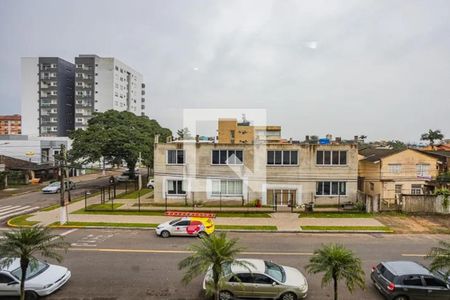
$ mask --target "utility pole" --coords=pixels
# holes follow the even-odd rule
[[[139,170],[138,179],[138,189],[141,190],[142,188],[142,176],[140,170],[142,157],[141,156],[141,152],[139,152],[138,166]],[[134,170],[133,171],[134,173]]]
[[[64,178],[66,162],[66,158],[67,158],[65,146],[64,144],[61,144],[60,156],[60,167],[59,165],[60,173],[60,224],[62,225],[67,223],[68,219],[67,206],[65,200],[65,182]]]

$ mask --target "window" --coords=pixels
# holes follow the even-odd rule
[[[446,287],[446,284],[440,280],[432,277],[424,277],[425,282],[427,286],[440,287]]]
[[[10,276],[4,274],[0,274],[0,284],[6,284],[11,282],[14,281]]]
[[[268,151],[267,154],[267,165],[297,165],[298,163],[298,151],[290,151],[288,150],[284,151],[278,150],[280,151]]]
[[[396,184],[395,187],[395,193],[397,194],[401,194],[402,192],[402,185],[400,184]]]
[[[346,165],[347,163],[347,151],[326,151],[318,150],[316,154],[316,164],[319,165]]]
[[[272,284],[274,281],[270,278],[262,274],[258,274],[256,273],[254,274],[253,275],[253,282],[256,284],[263,284],[272,285]]]
[[[186,194],[185,183],[183,180],[168,180],[167,183],[167,193],[170,195],[184,195]]]
[[[242,180],[213,180],[212,183],[212,195],[233,196],[239,196],[243,194],[243,185]]]
[[[230,278],[229,282],[246,283],[253,283],[253,278],[252,274],[248,273],[243,273],[235,275]]]
[[[184,164],[184,150],[168,150],[167,153],[167,163],[170,164]]]
[[[174,225],[172,226],[188,226],[190,225],[190,221],[188,220],[184,220],[180,221]]]
[[[422,186],[419,184],[412,184],[411,187],[411,194],[422,194]]]
[[[242,164],[243,162],[243,151],[241,150],[213,150],[212,153],[212,164],[215,165],[235,165]]]
[[[401,164],[389,164],[388,166],[390,174],[391,173],[396,173],[396,174],[400,173],[401,169]]]
[[[429,164],[417,164],[416,167],[416,175],[420,177],[428,177],[429,175]]]
[[[371,191],[374,191],[374,183],[370,182],[369,185]]]
[[[328,195],[333,196],[342,195],[346,195],[346,182],[332,181],[322,181],[316,183],[316,195]]]
[[[403,279],[403,284],[409,286],[422,286],[422,282],[420,277],[418,276],[414,276],[414,275],[412,276],[407,276],[407,277]]]

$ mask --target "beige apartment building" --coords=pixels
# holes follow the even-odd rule
[[[268,143],[279,143],[283,142],[281,135],[281,126],[275,126],[271,125],[267,126],[254,126],[244,119],[242,122],[238,122],[235,118],[220,118],[218,121],[218,144],[239,144]]]
[[[401,150],[383,149],[366,149],[359,152],[360,156],[359,167],[359,189],[371,198],[378,197],[386,201],[395,201],[400,194],[423,194],[434,189],[429,183],[438,176],[439,165],[438,158],[420,151],[412,149]]]
[[[173,141],[166,143],[155,143],[154,160],[154,175],[155,182],[154,197],[156,202],[196,201],[221,201],[241,203],[259,199],[263,205],[272,205],[276,204],[280,206],[299,205],[313,201],[316,204],[337,204],[356,200],[358,171],[358,153],[356,144],[333,141],[326,145],[307,143],[221,143],[194,141]]]

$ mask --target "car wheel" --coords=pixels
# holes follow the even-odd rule
[[[283,300],[296,300],[297,298],[295,294],[290,292],[283,294],[280,299]]]
[[[170,235],[169,231],[164,230],[164,231],[161,232],[161,237],[166,238],[170,237]]]
[[[25,299],[28,300],[37,300],[39,297],[37,293],[33,291],[25,291]]]
[[[399,296],[397,296],[397,297],[393,299],[395,300],[409,300],[409,298],[407,296],[403,295]]]
[[[206,232],[202,231],[198,233],[198,237],[201,238],[206,238],[208,235]]]
[[[234,299],[232,293],[228,291],[220,291],[219,294],[219,299],[222,300],[230,300]]]
[[[60,193],[61,191],[59,188],[56,192],[56,193]]]

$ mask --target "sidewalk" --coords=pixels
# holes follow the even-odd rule
[[[298,218],[298,214],[287,212],[270,213],[271,218],[263,218],[225,217],[218,217],[214,219],[216,225],[253,226],[276,226],[278,231],[300,231],[302,226],[385,226],[375,219],[371,218]],[[130,223],[159,224],[175,218],[168,216],[127,215],[122,215],[118,214],[114,215],[108,214],[70,214],[73,212],[84,208],[85,205],[84,200],[68,205],[69,219],[70,222],[91,222],[114,223]],[[60,213],[60,208],[49,211],[42,211],[34,213],[32,217],[28,218],[29,221],[36,221],[45,226],[52,224],[59,221]],[[99,196],[91,197],[91,199],[99,202]]]

